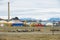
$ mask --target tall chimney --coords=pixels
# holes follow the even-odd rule
[[[8,0],[8,22],[10,19],[10,2]]]

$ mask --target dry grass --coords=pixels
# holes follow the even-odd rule
[[[53,34],[55,35],[49,34],[12,34],[14,35],[10,34],[0,34],[0,40],[60,40],[60,34]],[[0,30],[1,30],[5,31],[6,29],[6,31],[12,29],[10,30],[14,29],[16,30],[17,29],[33,29],[31,27],[24,27],[26,28],[22,27],[10,27],[8,28],[1,28]],[[43,27],[45,28],[40,28],[40,29],[44,31],[42,32],[46,31],[50,31],[51,28],[49,27]],[[56,27],[58,28],[54,28],[56,29],[60,29],[60,27]],[[38,29],[39,28],[34,28],[34,29]]]
[[[60,34],[50,35],[52,34],[33,34],[35,35],[31,34],[25,34],[13,35],[9,35],[3,34],[1,35],[0,36],[0,40],[60,40]]]
[[[11,30],[23,29],[29,29],[27,30],[36,29],[34,30],[39,29],[42,31],[50,31],[51,27],[0,27],[0,31],[8,32],[6,31]]]

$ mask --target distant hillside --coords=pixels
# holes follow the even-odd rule
[[[60,18],[51,18],[47,21],[60,21]]]
[[[36,19],[32,18],[20,18],[20,20],[25,21],[36,21]]]

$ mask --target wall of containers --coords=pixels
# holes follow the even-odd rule
[[[21,23],[0,23],[0,27],[10,26],[13,27],[43,27],[45,25],[39,24],[32,23],[30,24],[25,23],[27,24]]]
[[[25,22],[19,23],[21,22],[17,23],[10,23],[6,22],[8,23],[0,23],[0,27],[10,26],[11,27],[44,27],[53,26],[53,24],[54,23],[48,23],[48,22],[44,24],[35,22]],[[56,26],[60,26],[60,23],[55,23],[54,25]]]

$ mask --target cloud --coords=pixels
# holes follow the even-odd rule
[[[59,4],[57,0],[20,0],[18,1],[16,0],[13,2],[14,6],[13,4],[14,7],[23,8],[55,8],[59,7]]]
[[[45,18],[46,19],[52,17],[60,17],[59,14],[60,16],[60,5],[59,7],[60,3],[60,0],[10,0],[10,12],[12,17],[16,16],[23,17],[28,17],[39,18],[44,19]],[[8,12],[8,3],[7,5],[8,1],[9,0],[0,0],[0,16],[7,16]]]

